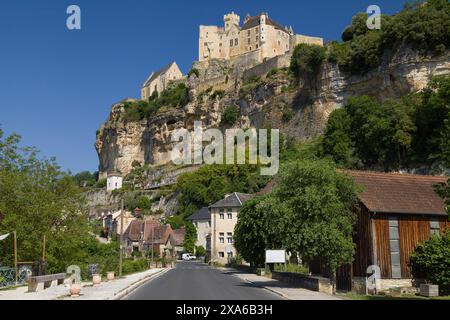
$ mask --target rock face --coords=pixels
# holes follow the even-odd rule
[[[421,57],[414,50],[404,49],[395,53],[385,52],[380,66],[364,75],[354,76],[341,72],[336,65],[324,63],[321,72],[313,82],[307,80],[294,87],[292,81],[285,72],[266,75],[273,64],[280,68],[287,67],[289,56],[267,61],[267,66],[261,65],[245,70],[241,66],[233,66],[224,61],[210,61],[206,63],[197,63],[193,66],[199,71],[199,77],[191,76],[187,82],[189,89],[190,101],[187,105],[176,108],[163,108],[143,121],[124,122],[121,118],[125,110],[123,102],[113,106],[108,121],[99,129],[95,146],[99,157],[99,167],[100,177],[106,177],[108,171],[119,171],[125,174],[129,173],[135,160],[144,163],[158,165],[169,163],[171,159],[170,153],[175,142],[171,142],[171,135],[173,131],[180,128],[193,129],[194,121],[202,121],[205,127],[220,127],[221,112],[229,105],[239,106],[241,115],[235,127],[262,127],[268,125],[298,139],[310,139],[322,133],[329,115],[335,109],[343,106],[351,95],[371,95],[383,100],[400,97],[408,93],[423,89],[427,84],[430,76],[450,73],[450,53],[437,57]],[[259,82],[247,92],[239,89],[247,85],[243,80],[246,72],[261,77]],[[222,94],[214,94],[215,90],[221,90]]]

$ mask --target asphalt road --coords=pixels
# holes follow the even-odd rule
[[[152,280],[140,287],[125,298],[128,300],[279,300],[283,298],[266,290],[241,280],[234,276],[230,272],[226,272],[212,268],[205,264],[193,262],[179,262],[175,268]]]

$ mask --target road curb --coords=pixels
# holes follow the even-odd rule
[[[276,294],[288,300],[296,300],[291,297],[277,290],[264,286],[258,284],[249,280],[246,278],[241,278],[234,275],[236,277],[246,282],[254,285],[260,288],[264,289],[268,291]],[[218,268],[216,269],[225,270],[233,270],[233,269],[222,268]],[[235,269],[234,270],[238,271],[240,270]]]
[[[165,268],[144,278],[137,281],[126,288],[120,291],[116,294],[113,296],[111,300],[120,300],[127,296],[144,284],[149,281],[162,275],[172,269],[170,268]]]

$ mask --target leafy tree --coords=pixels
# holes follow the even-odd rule
[[[195,248],[196,256],[199,257],[204,257],[206,253],[206,249],[202,246],[196,246]]]
[[[266,249],[278,249],[282,247],[283,242],[281,237],[285,234],[283,226],[280,222],[283,216],[287,214],[287,208],[277,197],[270,196],[252,199],[245,203],[239,214],[234,235],[235,247],[244,260],[248,262],[254,267],[260,267],[264,266]]]
[[[49,267],[49,272],[63,272],[68,265],[86,262],[87,256],[85,247],[93,240],[87,218],[84,214],[84,197],[74,178],[67,173],[61,171],[54,160],[41,160],[37,158],[37,151],[32,148],[23,148],[19,146],[20,137],[16,135],[3,138],[3,133],[0,129],[0,234],[16,231],[18,238],[18,257],[20,261],[37,261],[41,255],[43,234],[47,239],[47,256]],[[10,264],[12,260],[12,243],[3,240],[0,244],[0,256],[5,264]]]
[[[417,106],[413,117],[417,127],[417,134],[414,138],[413,145],[418,157],[424,162],[436,160],[443,162],[446,166],[450,166],[450,147],[449,143],[450,139],[450,75],[433,77],[427,87],[420,95],[421,101]]]
[[[357,203],[356,188],[350,179],[338,172],[329,161],[302,161],[290,164],[283,170],[278,188],[274,195],[288,207],[287,214],[283,216],[282,224],[285,231],[283,238],[285,247],[288,251],[299,253],[305,261],[312,261],[319,257],[325,268],[329,270],[334,284],[335,274],[337,268],[352,261],[355,249],[352,237],[353,228],[356,218],[352,210]]]
[[[322,64],[326,57],[326,50],[324,47],[316,45],[300,44],[295,48],[291,60],[290,69],[298,78],[303,73],[311,77],[315,76],[319,71]]]
[[[448,232],[442,236],[433,235],[430,239],[423,243],[419,244],[415,251],[410,255],[410,263],[413,276],[418,279],[424,279],[433,284],[439,285],[439,290],[442,295],[450,294],[450,268],[448,267],[450,264],[450,232]]]
[[[293,253],[299,253],[305,262],[310,262],[320,257],[323,264],[335,278],[335,272],[338,267],[351,262],[355,250],[352,238],[353,227],[356,219],[352,209],[357,204],[356,189],[351,179],[337,172],[331,162],[323,160],[301,160],[290,163],[283,168],[278,186],[267,196],[251,200],[245,204],[240,213],[235,231],[236,247],[245,260],[256,266],[261,266],[264,261],[264,250],[273,247],[282,247]]]
[[[351,120],[348,114],[344,108],[333,111],[329,117],[322,143],[322,155],[330,155],[337,164],[344,167],[357,167],[359,160],[355,154],[355,147],[351,135]]]
[[[74,175],[74,178],[79,187],[91,187],[95,185],[97,181],[98,172],[94,173],[90,173],[89,171],[84,171]]]
[[[191,223],[193,222],[186,222],[185,225],[186,231],[184,241],[184,249],[186,252],[193,253],[194,251],[195,244],[197,239],[197,232],[195,226]]]
[[[239,117],[239,110],[237,106],[227,106],[224,110],[221,116],[221,125],[226,126],[233,126],[237,121]]]

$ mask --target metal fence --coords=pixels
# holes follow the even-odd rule
[[[25,284],[27,281],[27,279],[30,274],[30,269],[25,267],[21,267],[18,272],[17,283],[16,285],[16,272],[14,268],[6,267],[0,267],[0,288],[4,288],[6,287]]]

